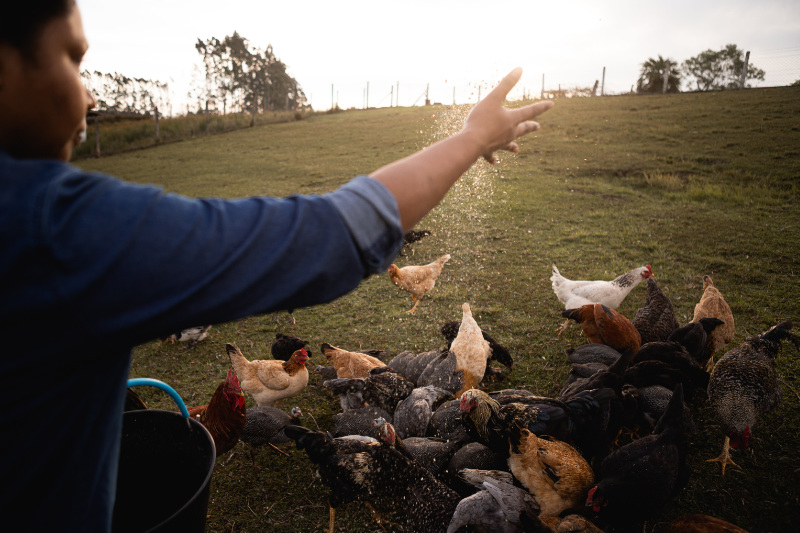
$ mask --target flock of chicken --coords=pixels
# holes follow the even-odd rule
[[[792,325],[785,321],[729,350],[714,365],[714,355],[734,339],[733,313],[709,276],[704,276],[704,291],[690,323],[679,326],[669,299],[659,288],[649,265],[632,270],[611,281],[575,281],[563,278],[554,264],[551,280],[554,292],[565,307],[563,331],[571,320],[579,323],[590,343],[567,351],[572,370],[557,399],[513,389],[485,392],[480,385],[496,376],[492,360],[513,369],[511,353],[477,325],[468,303],[463,304],[461,322],[449,322],[440,328],[447,346],[418,354],[403,352],[393,357],[379,350],[350,351],[324,343],[320,349],[328,364],[313,369],[341,408],[328,432],[303,427],[299,408],[282,411],[282,402],[299,394],[309,382],[307,341],[278,333],[271,347],[272,360],[248,360],[234,344],[226,345],[232,368],[208,404],[190,410],[211,432],[219,455],[231,450],[240,439],[254,448],[279,443],[292,441],[316,464],[322,481],[330,490],[329,532],[334,532],[335,509],[356,500],[369,506],[381,527],[392,524],[412,532],[465,531],[517,532],[622,531],[655,517],[688,480],[687,437],[694,429],[691,411],[694,393],[703,389],[726,434],[720,461],[723,475],[727,466],[734,465],[729,449],[746,447],[757,419],[780,404],[780,388],[773,365],[784,339],[800,347],[800,339],[790,332]],[[414,311],[425,293],[431,290],[449,254],[428,265],[389,269],[391,282],[412,294]],[[669,531],[743,531],[739,527],[705,515],[691,515],[671,524]],[[615,310],[634,287],[646,281],[647,300],[630,321]],[[258,407],[245,408],[244,392],[254,399]],[[629,443],[619,445],[625,433]]]

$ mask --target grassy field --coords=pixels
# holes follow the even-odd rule
[[[523,139],[519,155],[502,155],[499,166],[478,163],[419,226],[433,232],[397,264],[424,264],[445,253],[452,254],[434,290],[422,301],[415,316],[405,314],[412,301],[383,275],[365,280],[355,291],[327,305],[295,310],[295,325],[282,312],[214,326],[209,337],[190,352],[154,341],[135,348],[131,377],[153,377],[171,383],[190,405],[206,403],[230,365],[223,344],[234,341],[250,359],[269,358],[269,346],[276,332],[292,333],[310,341],[313,355],[309,365],[324,364],[318,345],[324,341],[351,350],[370,348],[422,352],[444,344],[437,330],[445,321],[460,320],[462,302],[469,301],[478,324],[511,350],[516,364],[505,380],[488,388],[525,388],[543,395],[557,395],[568,371],[564,350],[586,342],[574,325],[559,339],[556,334],[561,308],[548,280],[553,262],[571,279],[608,279],[639,265],[651,264],[660,287],[670,296],[681,324],[689,321],[702,292],[702,276],[709,273],[731,306],[736,319],[735,345],[785,319],[800,321],[800,214],[800,86],[718,93],[564,99],[541,118],[542,130]],[[467,112],[464,108],[436,107],[355,111],[245,130],[79,163],[84,168],[109,172],[132,182],[154,183],[185,195],[235,197],[256,194],[322,193],[455,131]],[[800,518],[798,429],[800,425],[800,355],[788,344],[776,362],[785,397],[780,407],[755,425],[750,449],[733,453],[741,469],[729,469],[723,478],[718,464],[704,461],[719,454],[724,437],[703,393],[691,405],[698,431],[690,440],[691,481],[660,517],[663,522],[686,513],[704,513],[728,520],[752,532],[795,531]],[[257,457],[264,470],[254,471],[244,444],[229,464],[218,461],[212,480],[207,531],[320,531],[328,525],[327,493],[305,454],[286,444],[287,458],[262,448]],[[314,376],[297,400],[308,427],[328,429],[339,405]],[[365,507],[353,503],[337,512],[337,531],[375,531]],[[644,302],[644,287],[638,287],[619,309],[630,318]],[[163,393],[145,388],[141,392],[151,406],[174,409]],[[650,522],[644,531],[660,531],[661,522]]]

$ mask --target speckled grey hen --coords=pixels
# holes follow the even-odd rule
[[[709,460],[721,462],[723,476],[727,465],[738,466],[731,459],[729,447],[744,448],[749,444],[752,428],[760,417],[775,409],[781,401],[781,389],[774,367],[774,360],[781,348],[781,341],[789,340],[800,350],[800,339],[791,333],[792,323],[785,320],[762,334],[749,338],[739,346],[727,352],[715,365],[709,381],[708,394],[711,405],[725,432],[725,438],[722,452],[719,457]]]
[[[447,529],[447,533],[454,533],[467,526],[477,533],[520,533],[526,530],[521,520],[522,514],[534,521],[539,513],[539,507],[533,496],[524,489],[514,485],[512,476],[509,472],[470,469],[465,469],[460,474],[463,479],[480,490],[474,494],[463,499],[459,503]]]
[[[373,421],[377,418],[385,418],[390,416],[387,412],[379,407],[373,406],[365,406],[363,407],[342,412],[333,415],[333,426],[332,433],[334,437],[341,437],[352,435],[374,436],[375,429]]]
[[[655,341],[666,341],[670,334],[679,327],[674,311],[672,303],[669,298],[658,286],[654,278],[650,277],[646,283],[646,295],[645,304],[637,310],[631,321],[640,334],[642,344]]]
[[[260,469],[256,462],[255,452],[258,447],[266,445],[280,452],[273,444],[289,442],[283,430],[288,425],[292,424],[296,425],[300,423],[302,412],[298,406],[292,407],[291,414],[272,406],[256,406],[247,410],[244,428],[240,437],[241,441],[249,444],[251,458],[256,469]]]
[[[443,402],[453,398],[452,393],[434,386],[427,386],[414,389],[410,395],[398,404],[393,417],[393,422],[398,434],[403,438],[426,435],[429,422],[436,408]]]
[[[455,393],[463,387],[464,370],[460,370],[456,372],[457,359],[454,353],[450,351],[446,351],[437,357],[431,360],[420,375],[417,381],[417,387],[424,387],[430,385]]]

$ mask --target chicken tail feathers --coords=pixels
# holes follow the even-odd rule
[[[678,383],[675,387],[671,398],[666,409],[658,421],[652,432],[654,434],[660,434],[665,431],[668,427],[678,428],[682,428],[687,426],[684,420],[685,413],[684,404],[683,383]]]
[[[636,352],[632,349],[626,349],[621,355],[616,362],[609,366],[608,372],[622,377],[624,373],[628,368]]]
[[[783,340],[790,340],[799,351],[800,349],[800,337],[793,335],[790,331],[794,325],[789,321],[784,321],[775,326],[760,336],[762,340],[778,345]]]

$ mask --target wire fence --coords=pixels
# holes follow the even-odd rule
[[[164,121],[159,128],[158,112],[153,109],[153,116],[136,116],[135,120],[118,123],[125,116],[108,114],[101,129],[97,115],[91,118],[87,142],[75,149],[74,157],[95,157],[134,148],[139,148],[176,140],[252,126],[255,120],[258,124],[303,119],[303,113],[291,111],[261,113],[257,118],[245,113],[216,114],[212,116],[188,115]],[[384,81],[380,82],[330,84],[325,94],[312,94],[311,107],[320,112],[337,107],[341,109],[357,109],[400,106],[475,104],[492,88],[487,84],[450,81],[441,83]],[[629,82],[607,77],[603,66],[596,75],[586,77],[585,81],[564,82],[550,79],[544,72],[538,80],[524,80],[509,95],[510,100],[623,94],[634,90],[635,79],[628,88],[620,90],[616,87],[627,87]],[[749,65],[765,71],[765,80],[749,80],[748,86],[758,88],[787,86],[800,83],[800,47],[750,51]],[[687,91],[691,90],[685,82],[681,88]]]
[[[764,82],[759,81],[752,84],[755,87],[767,87],[791,85],[800,80],[800,47],[752,51],[750,57],[750,63],[765,71],[766,74]]]
[[[402,106],[413,106],[438,103],[448,105],[476,103],[489,90],[491,86],[464,82],[440,82],[373,80],[366,82],[341,82],[306,89],[306,93],[311,99],[310,104],[316,110],[326,110],[337,106],[341,109]],[[605,67],[599,66],[594,73],[589,73],[583,80],[579,75],[567,80],[543,72],[537,79],[531,78],[524,81],[508,96],[512,99],[624,94],[634,90],[638,73],[631,80],[629,74],[622,76],[618,73],[610,71],[605,79]],[[748,80],[748,87],[773,87],[790,85],[800,80],[800,47],[750,51],[749,64],[765,71],[765,80]],[[684,91],[692,90],[687,80],[681,85]]]

